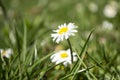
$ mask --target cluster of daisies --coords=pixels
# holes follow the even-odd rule
[[[57,30],[53,30],[53,32],[55,33],[51,34],[51,38],[52,37],[54,42],[59,43],[65,39],[67,39],[65,40],[69,39],[70,36],[74,36],[77,31],[78,30],[74,30],[78,27],[75,25],[73,24],[75,23],[69,23],[67,24],[65,23],[63,24],[57,27],[59,28]],[[73,59],[73,62],[77,61],[77,56],[75,52],[72,52],[73,57],[72,55],[71,57],[71,50],[69,49],[67,50],[61,50],[55,53],[50,57],[51,61],[52,62],[56,64],[56,65],[61,63],[65,66],[69,65],[67,64],[71,65],[72,64],[72,60],[70,59]]]
[[[53,32],[55,33],[51,34],[51,36],[56,43],[59,43],[65,39],[67,39],[65,40],[69,39],[70,36],[74,36],[77,31],[78,30],[74,30],[78,27],[73,24],[75,23],[71,23],[67,24],[65,23],[62,25],[58,26],[58,29],[57,30],[53,30]],[[61,50],[53,54],[50,58],[52,62],[56,64],[56,65],[61,63],[65,66],[72,64],[72,62],[78,61],[77,60],[77,56],[75,52],[71,52],[71,50],[69,49],[65,50]],[[13,54],[13,50],[12,49],[8,49],[4,50],[5,49],[0,49],[1,56],[2,60],[5,56],[5,58],[11,58],[9,57]],[[72,57],[71,55],[72,53]]]

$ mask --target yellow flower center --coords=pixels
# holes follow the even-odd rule
[[[8,51],[3,51],[2,54],[4,56],[6,56],[7,52]]]
[[[58,33],[58,34],[62,34],[68,31],[68,28],[66,27],[64,27],[60,29]]]
[[[62,58],[67,58],[68,56],[68,54],[64,52],[65,53],[61,53],[60,56]]]

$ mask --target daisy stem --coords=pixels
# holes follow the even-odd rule
[[[73,63],[73,58],[72,47],[69,39],[67,39],[68,44],[70,48],[71,58],[71,63]]]

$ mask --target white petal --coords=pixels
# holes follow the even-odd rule
[[[58,30],[53,30],[53,32],[58,32]]]
[[[60,41],[63,41],[64,40],[64,36],[62,34],[60,37]]]
[[[77,57],[73,57],[73,60],[74,62],[77,61]]]
[[[65,38],[66,39],[68,39],[68,35],[66,33]]]
[[[9,49],[8,48],[7,53],[12,54],[13,54],[13,53],[12,49]]]
[[[64,61],[59,60],[55,62],[57,63],[56,64],[62,63]]]
[[[52,60],[52,62],[55,62],[59,60],[59,59],[56,58],[58,57],[54,57]]]
[[[59,36],[56,40],[57,44],[58,43],[60,42],[60,38]]]
[[[66,27],[67,26],[65,22],[63,26]]]
[[[71,60],[66,61],[70,64],[72,64],[71,61]]]
[[[1,54],[4,50],[2,49],[0,49]]]
[[[74,51],[73,53],[74,57],[76,54]]]
[[[55,54],[53,54],[50,58],[50,59],[54,58]]]
[[[71,32],[79,32],[76,30],[71,30]]]
[[[63,63],[66,68],[67,66],[67,62],[65,62]]]
[[[10,57],[10,54],[6,54],[5,57],[8,58]]]

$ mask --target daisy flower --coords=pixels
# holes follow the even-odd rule
[[[113,24],[108,21],[103,21],[102,26],[102,27],[105,31],[107,29],[108,30],[112,30],[113,28]]]
[[[71,60],[71,56],[70,49],[66,50],[61,50],[57,52],[50,57],[51,61],[52,62],[56,64],[62,63],[63,61],[63,65],[67,66],[68,64],[72,64]],[[73,60],[74,62],[77,61],[77,57],[75,52],[73,52]]]
[[[59,29],[55,30],[52,31],[56,33],[51,34],[51,37],[53,37],[53,41],[56,41],[58,44],[61,40],[62,42],[64,38],[67,39],[70,37],[68,36],[74,36],[76,34],[73,34],[77,32],[78,31],[74,29],[78,27],[73,24],[75,23],[71,23],[67,24],[65,23],[62,25],[58,26],[58,28]]]
[[[88,6],[89,10],[94,13],[98,11],[98,7],[96,3],[91,2]]]
[[[1,57],[11,58],[10,57],[12,53],[13,55],[13,50],[12,49],[8,49],[6,50],[0,49]]]
[[[106,5],[103,11],[104,15],[109,18],[113,18],[117,15],[118,9],[117,3],[113,1],[111,3]]]

